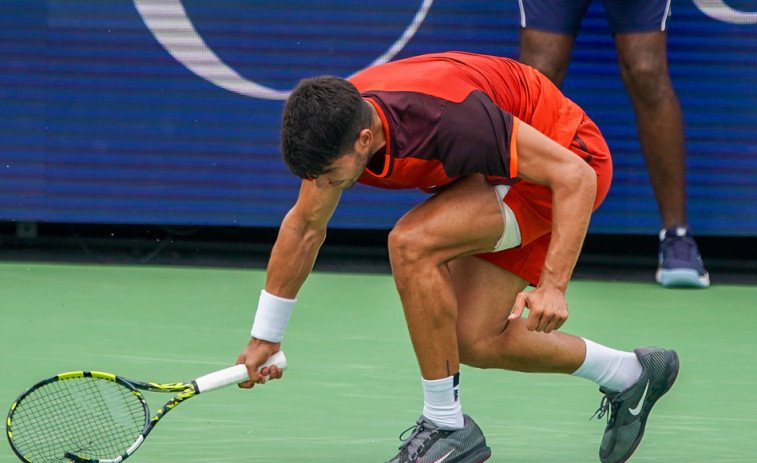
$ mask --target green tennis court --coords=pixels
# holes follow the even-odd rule
[[[391,276],[318,272],[311,275],[303,289],[283,345],[290,364],[284,379],[246,391],[230,388],[200,396],[179,407],[158,425],[131,462],[382,462],[395,454],[400,432],[414,423],[421,411],[422,397],[418,371]],[[0,400],[7,408],[29,384],[64,371],[83,369],[105,371],[135,379],[162,382],[187,380],[231,364],[247,341],[259,291],[265,280],[264,271],[232,269],[0,263],[0,312],[2,316]],[[563,329],[624,350],[649,344],[675,348],[682,359],[681,375],[671,393],[658,404],[652,414],[643,443],[631,462],[757,462],[757,404],[753,392],[757,384],[757,305],[757,286],[717,285],[705,291],[664,289],[654,284],[575,281],[567,292],[572,315]],[[485,371],[463,368],[461,386],[463,409],[479,422],[493,451],[492,462],[595,462],[605,420],[589,420],[602,398],[594,384],[582,379],[553,375],[528,375],[495,370]],[[0,453],[0,463],[17,461],[7,445]],[[154,406],[171,396],[150,394]]]

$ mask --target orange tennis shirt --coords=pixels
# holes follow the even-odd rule
[[[387,143],[383,151],[375,154],[358,182],[382,188],[419,188],[429,192],[462,176],[476,173],[485,174],[493,184],[512,183],[511,178],[517,177],[517,152],[514,141],[520,119],[567,148],[573,143],[578,125],[585,117],[584,111],[565,96],[542,74],[511,59],[460,52],[449,52],[417,56],[376,66],[363,71],[349,79],[369,102],[374,105],[383,121]]]

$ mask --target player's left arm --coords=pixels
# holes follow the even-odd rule
[[[519,121],[516,132],[517,176],[528,181],[550,187],[552,191],[553,206],[552,213],[552,235],[541,276],[537,286],[533,291],[518,294],[511,318],[520,317],[525,306],[529,308],[527,327],[532,330],[548,332],[560,328],[567,318],[568,312],[564,295],[582,246],[593,208],[597,185],[596,173],[583,159],[524,122]]]

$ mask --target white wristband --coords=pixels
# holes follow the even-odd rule
[[[252,337],[269,342],[281,342],[293,309],[297,299],[290,299],[282,298],[271,294],[264,290],[261,293],[251,332]]]

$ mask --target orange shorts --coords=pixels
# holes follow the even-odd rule
[[[548,187],[522,180],[512,185],[504,200],[514,213],[520,228],[521,244],[517,247],[496,252],[476,255],[478,257],[488,261],[526,280],[534,286],[538,283],[551,237],[552,219],[552,190]],[[607,194],[611,183],[612,173],[612,162],[609,149],[597,126],[586,115],[579,125],[574,140],[569,149],[586,160],[597,174],[597,190],[593,210],[597,209]]]

